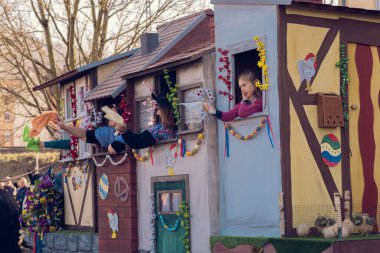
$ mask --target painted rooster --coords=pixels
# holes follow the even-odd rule
[[[118,231],[118,217],[117,213],[115,213],[111,210],[110,209],[107,213],[107,215],[110,227],[112,231],[112,235],[111,238],[114,239],[117,237],[116,231]]]
[[[298,61],[298,70],[300,77],[301,84],[305,79],[306,81],[307,86],[305,90],[306,91],[312,91],[311,85],[310,82],[313,76],[315,75],[317,66],[317,61],[316,56],[312,53],[308,53],[305,58],[306,59]]]

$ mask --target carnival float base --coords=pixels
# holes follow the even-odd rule
[[[380,252],[380,235],[370,235],[366,237],[355,236],[345,239],[340,239],[306,238],[279,238],[257,237],[245,237],[223,236],[219,236],[211,237],[210,240],[211,249],[212,253],[353,253]]]

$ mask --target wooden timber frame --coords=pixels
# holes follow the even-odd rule
[[[315,161],[318,167],[333,205],[334,201],[334,193],[339,191],[330,171],[328,166],[324,164],[320,157],[320,144],[305,111],[304,105],[317,105],[316,94],[308,94],[304,92],[306,85],[306,81],[302,82],[300,88],[297,90],[288,71],[287,56],[287,24],[299,24],[329,29],[316,55],[318,62],[315,75],[311,80],[311,86],[336,36],[339,32],[339,44],[347,47],[347,43],[355,43],[368,45],[380,47],[380,33],[376,32],[380,30],[380,23],[376,23],[345,18],[339,18],[339,14],[348,14],[344,12],[335,12],[337,19],[314,17],[286,13],[286,6],[278,6],[278,46],[279,52],[278,57],[280,113],[281,153],[282,187],[283,187],[285,208],[285,236],[296,236],[296,230],[293,226],[292,193],[290,136],[290,100],[292,101],[296,113],[298,117]],[[351,191],[350,160],[349,137],[349,128],[347,126],[340,129],[341,136],[342,158],[342,192]],[[311,233],[317,233],[316,228],[312,228]],[[369,15],[378,16],[378,13],[374,14]],[[348,88],[346,88],[346,94],[348,94]],[[346,105],[349,99],[346,97]]]

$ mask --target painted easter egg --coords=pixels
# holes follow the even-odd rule
[[[322,159],[325,164],[330,167],[334,167],[336,166],[340,163],[341,157],[341,147],[340,143],[338,139],[335,135],[331,134],[328,134],[323,137],[321,144],[321,153]]]
[[[103,173],[100,178],[99,183],[99,194],[100,198],[104,200],[106,199],[108,195],[109,185],[109,180],[107,175]]]

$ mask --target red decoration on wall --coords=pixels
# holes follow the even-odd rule
[[[224,64],[220,67],[218,67],[220,74],[218,75],[218,79],[222,81],[226,86],[227,90],[219,90],[219,94],[225,96],[227,96],[229,100],[229,104],[233,99],[233,95],[231,95],[231,87],[232,83],[231,80],[231,76],[230,61],[228,55],[229,51],[218,48],[218,50],[217,50],[221,55],[219,59],[219,63]]]
[[[71,135],[71,139],[70,146],[71,144],[71,149],[68,154],[69,158],[70,157],[75,161],[78,157],[78,138],[75,136]],[[74,92],[74,86],[70,86],[69,89],[71,101],[72,113],[72,117],[74,120],[77,116],[77,100],[76,96]],[[77,122],[75,119],[72,124],[75,128],[77,126]]]
[[[122,116],[124,120],[125,123],[127,124],[129,121],[130,115],[131,117],[131,112],[129,111],[128,110],[127,102],[125,98],[124,94],[121,95],[122,98],[119,106],[122,111]]]

